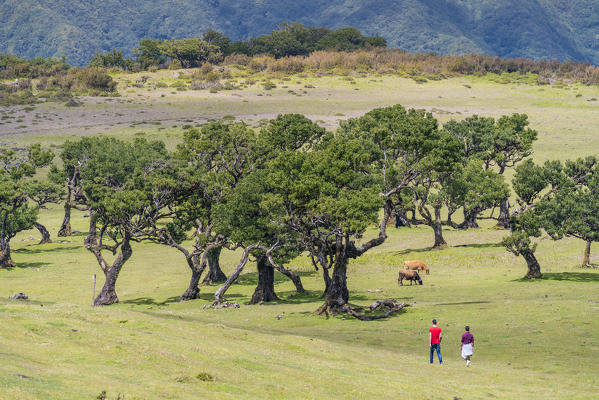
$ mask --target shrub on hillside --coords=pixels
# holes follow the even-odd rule
[[[224,59],[223,64],[228,65],[233,65],[248,66],[252,59],[252,57],[250,57],[244,54],[229,54],[231,55],[227,55]]]
[[[117,84],[105,70],[101,68],[72,68],[65,73],[60,74],[48,79],[47,89],[52,90],[81,93],[99,94],[102,93],[111,93],[115,91]]]
[[[48,77],[71,68],[66,62],[64,58],[59,59],[38,57],[28,60],[23,59],[19,57],[7,54],[0,53],[0,79],[31,78]]]
[[[302,57],[287,57],[273,60],[269,63],[267,68],[269,72],[283,72],[289,74],[293,74],[300,73],[304,71],[304,63]]]
[[[31,90],[23,90],[17,91],[11,88],[7,88],[6,85],[0,84],[0,106],[6,107],[8,106],[33,104],[38,103],[38,99],[34,95]]]

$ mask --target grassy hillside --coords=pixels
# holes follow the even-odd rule
[[[520,280],[526,266],[496,245],[503,233],[485,228],[472,232],[446,232],[451,248],[440,252],[426,252],[432,238],[427,228],[391,230],[388,242],[374,253],[351,264],[349,281],[353,302],[364,306],[381,297],[394,297],[413,305],[404,313],[385,321],[366,323],[351,319],[318,317],[312,313],[321,303],[322,278],[310,268],[306,259],[299,259],[291,266],[301,272],[308,294],[296,297],[290,282],[277,274],[276,290],[283,301],[274,304],[247,306],[257,279],[254,264],[248,266],[238,285],[232,287],[227,297],[242,304],[241,310],[206,310],[217,287],[202,287],[202,299],[181,304],[175,301],[186,284],[187,270],[176,251],[152,245],[135,246],[132,260],[124,268],[118,286],[120,305],[91,309],[91,275],[99,272],[91,255],[82,248],[82,235],[69,238],[67,243],[39,246],[25,234],[19,238],[14,257],[21,267],[0,273],[1,336],[0,397],[4,400],[47,399],[93,399],[104,389],[112,400],[121,392],[128,399],[287,399],[356,398],[464,399],[509,398],[544,399],[586,399],[592,394],[599,382],[594,370],[599,324],[593,316],[599,309],[597,290],[599,274],[575,268],[583,243],[570,239],[557,245],[545,240],[538,251],[547,279],[533,282]],[[395,278],[401,260],[420,258],[431,265],[431,274],[424,277],[424,286],[397,286]],[[427,331],[432,318],[437,318],[444,330],[443,365],[428,366]],[[465,324],[471,325],[476,341],[473,365],[467,370],[459,356],[459,337]],[[32,298],[29,302],[8,301],[5,296],[21,290]],[[42,220],[52,227],[59,222],[59,209],[48,211]],[[235,261],[232,254],[225,254],[223,262],[229,274]],[[78,213],[76,228],[83,229],[86,221]],[[204,373],[216,378],[206,382],[197,376]],[[284,312],[285,316],[279,320],[274,317]]]
[[[248,76],[233,76],[220,82],[235,88],[212,93],[207,90],[188,90],[190,71],[173,71],[163,70],[155,73],[121,74],[115,76],[121,97],[80,98],[84,106],[72,107],[52,102],[32,106],[7,107],[0,112],[0,135],[4,143],[21,143],[41,140],[49,144],[59,144],[69,136],[96,134],[135,135],[164,139],[173,143],[180,139],[184,128],[202,123],[214,117],[230,117],[244,120],[253,126],[259,126],[263,120],[274,118],[279,113],[299,112],[329,128],[335,128],[340,120],[360,115],[374,108],[400,103],[407,107],[426,108],[441,122],[476,114],[498,117],[504,114],[523,112],[529,115],[532,127],[539,131],[539,138],[535,145],[535,158],[543,161],[552,158],[563,159],[593,154],[599,146],[599,136],[594,133],[599,120],[599,91],[598,87],[576,84],[548,86],[539,86],[523,82],[536,82],[535,78],[490,75],[483,77],[465,77],[418,83],[411,79],[375,74],[362,77],[336,76],[287,76],[265,73]],[[266,91],[265,83],[274,84],[275,88]],[[143,77],[147,77],[142,87],[138,87]]]
[[[37,245],[38,231],[25,232],[15,238],[12,247],[17,268],[0,271],[0,359],[0,400],[94,399],[104,390],[110,400],[123,393],[126,400],[171,399],[370,399],[393,398],[420,399],[589,399],[599,386],[595,355],[599,350],[599,322],[598,271],[579,269],[584,243],[571,238],[557,242],[542,237],[537,253],[545,279],[525,282],[525,261],[509,254],[498,243],[506,232],[484,225],[482,229],[444,232],[449,249],[430,252],[433,236],[429,227],[390,229],[387,242],[349,265],[348,283],[353,304],[367,305],[379,298],[395,298],[412,304],[405,312],[387,320],[363,323],[351,318],[315,316],[314,312],[321,304],[322,278],[303,257],[295,260],[288,267],[300,272],[308,294],[297,296],[290,282],[277,273],[275,289],[282,301],[267,305],[247,306],[257,280],[255,265],[251,263],[225,297],[241,304],[241,309],[204,309],[212,300],[217,286],[201,286],[201,300],[182,303],[176,301],[188,283],[188,269],[177,251],[151,244],[135,244],[133,258],[125,265],[117,285],[120,305],[91,309],[92,273],[102,277],[94,257],[82,247],[83,234],[77,234],[60,243]],[[572,158],[598,152],[599,88],[579,85],[538,86],[493,76],[455,78],[418,84],[414,80],[374,74],[366,77],[254,76],[255,83],[242,85],[250,78],[231,77],[238,89],[217,92],[180,90],[187,71],[162,71],[151,73],[115,75],[121,97],[83,98],[81,107],[68,107],[55,103],[3,108],[0,113],[0,139],[3,145],[20,145],[37,141],[56,146],[68,138],[93,134],[164,139],[171,148],[181,139],[183,129],[216,117],[241,118],[256,126],[280,112],[301,112],[331,129],[339,120],[364,113],[375,107],[399,103],[432,111],[441,122],[474,114],[496,116],[514,112],[526,112],[539,135],[533,158],[537,160]],[[397,286],[397,267],[407,259],[420,259],[432,267],[422,286]],[[427,331],[432,318],[437,318],[444,331],[444,366],[428,365]],[[467,369],[459,356],[459,336],[467,323],[477,339],[472,366]],[[41,218],[55,240],[62,216],[61,206],[42,211]],[[239,254],[225,252],[221,262],[226,273],[230,273]],[[82,212],[74,212],[73,229],[85,232],[88,222]],[[28,303],[7,299],[19,291],[31,297]],[[595,248],[591,262],[599,264],[599,249]],[[264,81],[276,84],[276,88],[265,90]],[[144,74],[147,78],[143,87],[135,86]]]
[[[162,39],[195,36],[210,28],[222,31],[235,40],[268,33],[283,21],[294,20],[308,25],[334,28],[353,26],[370,35],[380,35],[386,38],[390,46],[412,51],[460,54],[475,52],[506,57],[554,58],[562,60],[580,60],[599,63],[599,46],[595,38],[599,31],[596,21],[599,14],[599,8],[593,0],[557,1],[540,0],[528,1],[451,0],[437,1],[428,0],[358,1],[288,1],[258,0],[242,2],[231,0],[179,0],[170,2],[109,0],[99,1],[0,0],[0,51],[28,57],[39,56],[67,56],[68,61],[76,64],[87,63],[94,52],[117,48],[128,52],[144,37]]]

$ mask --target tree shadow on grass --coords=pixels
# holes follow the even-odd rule
[[[29,268],[36,268],[45,267],[49,265],[48,263],[40,262],[20,262],[16,264],[16,268],[24,269]]]
[[[393,255],[405,255],[411,253],[420,253],[432,251],[432,248],[430,247],[425,247],[427,248],[413,249],[406,249],[394,252]]]
[[[198,300],[204,300],[212,302],[215,300],[215,291],[210,291],[208,292],[200,292]],[[236,299],[245,297],[249,297],[248,296],[241,294],[231,293],[227,292],[224,297],[227,299]]]
[[[438,303],[435,305],[439,306],[443,306],[448,305],[446,306],[453,305],[465,305],[484,304],[489,304],[493,302],[487,301],[465,301],[467,302],[463,302],[443,303]]]
[[[136,312],[138,312],[145,315],[158,318],[170,320],[174,320],[190,322],[202,322],[201,318],[180,315],[178,314],[164,313],[153,311],[144,310],[140,310]]]
[[[448,248],[491,248],[500,247],[504,246],[500,243],[474,243],[472,244],[466,244],[451,246],[446,247]],[[425,247],[427,248],[413,249],[406,249],[394,252],[393,254],[399,256],[408,254],[413,253],[420,253],[432,251],[437,251],[431,247]]]
[[[316,303],[320,303],[324,301],[324,299],[322,296],[322,291],[308,290],[302,293],[299,293],[294,290],[289,291],[285,291],[277,292],[276,293],[280,300],[266,303],[260,303],[263,305],[274,305],[295,304]]]
[[[465,244],[453,246],[452,247],[460,248],[464,247],[469,248],[488,248],[499,247],[503,247],[503,244],[499,243],[475,243],[471,244]]]
[[[307,290],[303,293],[298,293],[294,290],[290,291],[275,291],[280,300],[266,303],[259,303],[262,305],[274,305],[297,304],[301,304],[314,303],[316,307],[322,304],[327,298],[323,296],[323,292],[320,290]],[[372,298],[364,295],[352,293],[349,298],[353,301],[365,301],[372,300]]]
[[[122,301],[121,303],[124,304],[147,305],[163,306],[171,303],[175,303],[180,301],[180,296],[172,296],[161,302],[159,302],[152,298],[146,297],[142,297],[135,299],[131,299]]]
[[[19,254],[37,254],[49,252],[62,251],[79,250],[82,246],[63,246],[59,247],[45,248],[46,247],[33,248],[33,249],[28,247],[16,249],[12,252]]]
[[[540,279],[541,280],[569,281],[576,282],[599,282],[599,273],[583,272],[562,272],[560,273],[543,273]],[[530,281],[530,279],[519,279],[519,281]]]

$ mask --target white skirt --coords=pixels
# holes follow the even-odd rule
[[[462,346],[461,353],[462,358],[466,359],[468,356],[472,356],[473,352],[473,347],[471,343],[467,344],[463,344]]]

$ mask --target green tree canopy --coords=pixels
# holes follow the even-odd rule
[[[582,265],[586,267],[590,266],[590,243],[599,241],[599,168],[596,163],[587,175],[583,177],[577,182],[567,181],[558,188],[551,198],[539,205],[540,211],[543,216],[543,226],[545,230],[552,238],[557,240],[565,236],[572,236],[584,240],[586,244]],[[576,164],[567,164],[565,168],[579,168]],[[593,158],[587,159],[588,165],[592,162]]]
[[[157,66],[166,62],[167,58],[163,51],[162,46],[162,42],[163,41],[145,38],[140,40],[138,47],[133,49],[136,60],[140,65],[141,69],[146,69],[150,66]]]
[[[131,241],[142,239],[140,233],[144,231],[152,220],[152,216],[168,204],[169,197],[163,196],[158,183],[165,185],[165,181],[159,182],[153,179],[156,171],[160,171],[169,157],[162,142],[150,142],[138,139],[130,143],[111,138],[88,138],[89,150],[85,164],[80,167],[81,190],[90,214],[90,228],[84,245],[96,258],[106,278],[103,288],[94,301],[94,305],[106,305],[118,302],[116,291],[116,281],[123,266],[132,254]],[[103,254],[106,250],[117,256],[111,265]],[[169,183],[171,188],[177,185],[176,180],[171,179]]]
[[[206,62],[215,63],[219,62],[222,57],[222,53],[218,47],[207,42],[199,38],[187,38],[183,39],[176,39],[164,41],[159,46],[161,53],[168,57],[179,61],[183,67],[188,68],[198,66]]]
[[[11,258],[10,241],[19,232],[32,228],[37,220],[39,206],[31,206],[28,201],[36,187],[31,178],[35,175],[38,168],[47,166],[54,157],[54,153],[44,150],[38,143],[26,148],[20,148],[12,149],[4,147],[0,147],[0,268],[7,268],[16,266]]]
[[[124,70],[131,70],[133,67],[133,61],[124,57],[123,53],[119,50],[114,49],[110,51],[105,53],[96,53],[92,58],[88,66],[95,67],[103,67],[110,68],[115,67],[120,68]]]
[[[351,119],[341,123],[340,130],[367,142],[373,142],[378,152],[376,163],[382,176],[382,182],[385,196],[389,199],[391,209],[403,214],[406,210],[406,196],[409,191],[412,195],[410,206],[417,206],[426,223],[432,228],[435,235],[435,248],[446,246],[442,234],[440,211],[439,183],[462,163],[462,149],[458,140],[446,131],[438,129],[438,122],[431,114],[421,110],[406,110],[401,104],[390,107],[375,109],[356,119]]]
[[[512,181],[512,185],[518,197],[519,208],[515,210],[511,217],[512,230],[510,236],[503,239],[503,243],[508,250],[518,256],[522,255],[528,265],[528,271],[525,278],[537,278],[541,277],[540,265],[535,256],[536,244],[532,239],[540,237],[544,228],[550,233],[559,236],[560,230],[552,219],[555,211],[552,206],[557,205],[555,200],[561,198],[560,191],[567,191],[569,187],[580,185],[590,178],[598,161],[593,157],[584,158],[562,163],[558,161],[548,161],[542,165],[536,165],[532,160],[526,160],[515,168],[516,172]]]

